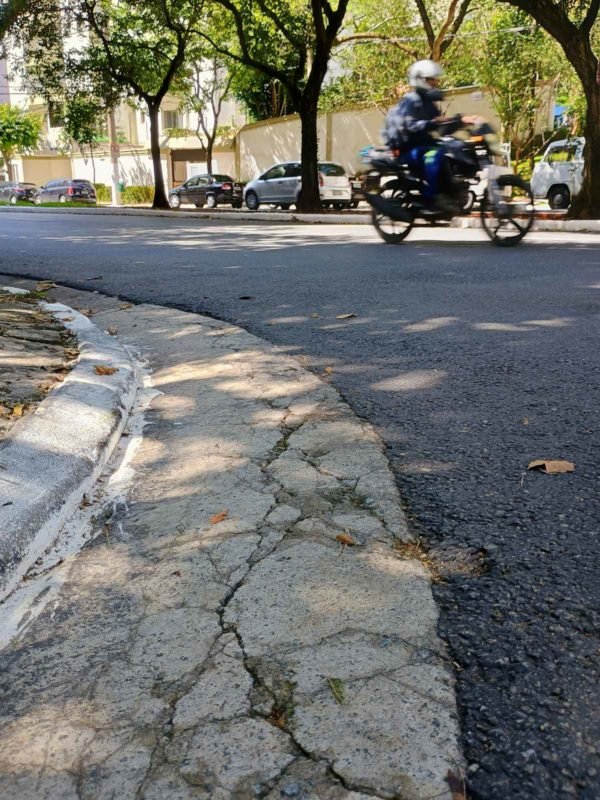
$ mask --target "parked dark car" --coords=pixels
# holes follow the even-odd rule
[[[18,201],[27,201],[31,200],[37,188],[35,184],[22,182],[0,182],[0,201],[5,201],[14,205]]]
[[[83,179],[56,179],[48,182],[39,188],[35,194],[33,199],[36,204],[51,202],[58,202],[63,203],[67,202],[96,203],[96,192],[94,186],[90,181]]]
[[[220,175],[202,174],[190,178],[180,186],[171,190],[169,194],[169,203],[172,208],[177,208],[184,203],[190,203],[200,208],[205,205],[214,209],[217,205],[229,204],[234,208],[241,208],[243,200],[242,185],[236,182],[228,175]]]

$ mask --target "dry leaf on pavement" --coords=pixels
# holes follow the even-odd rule
[[[79,308],[78,311],[85,316],[89,317],[93,316],[95,312],[94,309],[90,308]]]
[[[41,281],[36,284],[35,291],[40,292],[46,291],[57,286],[53,281]]]
[[[330,690],[334,698],[338,704],[345,704],[345,690],[343,682],[340,678],[328,677],[327,680]]]
[[[99,375],[111,375],[117,372],[118,368],[101,365],[96,365],[93,370]]]
[[[346,313],[342,314],[336,315],[336,319],[343,320],[354,318],[357,316],[355,313]]]
[[[575,470],[575,465],[573,462],[562,460],[547,460],[544,459],[531,461],[528,465],[528,470],[536,469],[547,474],[556,474],[572,472]]]
[[[214,525],[220,523],[228,517],[228,511],[227,510],[217,513],[210,517],[210,523]]]
[[[24,404],[17,404],[13,406],[12,411],[12,415],[15,417],[22,417],[24,412],[25,408]]]
[[[328,375],[333,373],[333,367],[329,366],[326,366],[324,370],[324,374]]]
[[[119,309],[121,310],[125,310],[129,309],[133,307],[133,304],[129,303],[123,303],[119,305]]]
[[[341,533],[335,536],[336,540],[345,546],[356,546],[357,542],[347,533]]]
[[[451,792],[452,800],[465,800],[466,796],[466,790],[465,781],[458,775],[450,770],[449,770],[446,777],[447,782]]]
[[[116,336],[118,333],[118,328],[115,326],[110,326],[107,328],[107,332],[112,336]]]

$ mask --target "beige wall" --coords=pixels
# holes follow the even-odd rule
[[[360,150],[370,145],[380,146],[386,109],[372,108],[352,109],[319,116],[319,158],[330,159],[343,165],[349,174],[364,170],[366,165],[360,160]],[[238,177],[246,181],[254,178],[273,164],[282,161],[300,159],[300,123],[297,116],[291,116],[280,120],[270,120],[243,127],[236,138]],[[441,107],[447,115],[462,114],[483,116],[495,129],[500,130],[500,121],[487,94],[478,89],[469,88],[449,90]],[[538,120],[538,132],[551,128],[553,119],[554,90],[550,83],[542,93],[542,102]]]
[[[237,158],[239,173],[236,177],[246,181],[257,176],[272,165],[282,161],[299,160],[301,148],[300,123],[298,116],[295,115],[279,119],[253,124],[242,128],[236,139],[238,149]],[[319,148],[319,156],[325,159],[326,137],[326,117],[320,117],[318,126]]]
[[[18,167],[19,177],[22,176],[22,180],[40,185],[42,185],[53,179],[66,178],[72,178],[72,173],[71,160],[67,157],[24,157]]]

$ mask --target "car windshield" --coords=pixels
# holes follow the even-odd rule
[[[345,171],[343,167],[339,165],[331,163],[323,163],[319,165],[319,172],[326,176],[345,176]]]
[[[226,182],[233,182],[232,178],[226,175],[213,175],[214,180],[221,183]]]

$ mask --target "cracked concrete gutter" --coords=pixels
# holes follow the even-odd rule
[[[59,566],[61,593],[1,654],[0,799],[85,800],[140,798],[147,800],[242,800],[246,798],[336,800],[452,798],[446,774],[462,772],[453,684],[444,648],[436,633],[437,615],[427,573],[420,563],[400,557],[393,544],[411,539],[381,442],[330,387],[278,349],[236,327],[204,317],[149,305],[122,310],[115,299],[60,289],[63,302],[93,307],[97,323],[118,328],[120,340],[148,360],[157,394],[149,408],[144,436],[132,461],[136,476],[119,513],[97,519],[94,542]],[[339,536],[351,537],[356,545],[343,547]]]
[[[68,331],[76,336],[80,353],[77,363],[61,385],[45,398],[33,414],[14,427],[0,445],[0,600],[10,592],[29,568],[51,543],[64,523],[96,480],[121,435],[136,389],[135,369],[131,357],[117,341],[99,329],[85,316],[70,308],[57,304],[41,303],[43,310],[52,314]],[[95,365],[103,365],[115,371],[113,375],[97,375]]]

